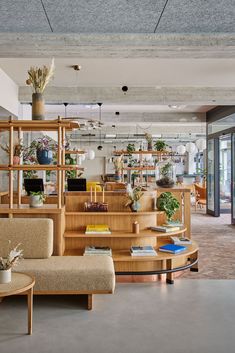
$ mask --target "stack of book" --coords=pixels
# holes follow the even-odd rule
[[[179,231],[182,228],[179,226],[174,226],[166,224],[161,226],[150,227],[151,230],[154,231],[167,233]]]
[[[175,254],[181,253],[182,252],[186,250],[187,248],[185,246],[172,244],[167,244],[165,245],[164,245],[160,247],[159,246],[159,251],[164,252]]]
[[[112,250],[108,247],[103,247],[91,246],[87,246],[85,249],[84,254],[82,254],[86,256],[93,255],[105,255],[112,256]]]
[[[132,246],[130,250],[131,256],[135,257],[136,256],[156,256],[157,254],[155,250],[152,246]]]
[[[192,244],[192,242],[189,238],[183,237],[177,237],[171,236],[171,239],[175,245],[188,245]]]
[[[99,224],[101,225],[87,225],[86,228],[85,234],[89,235],[96,234],[111,234],[111,232],[109,226],[104,224]]]

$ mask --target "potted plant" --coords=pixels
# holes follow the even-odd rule
[[[156,150],[161,152],[165,150],[166,150],[167,145],[168,146],[164,140],[157,140],[154,144],[155,151]]]
[[[14,165],[18,165],[20,162],[20,158],[23,154],[24,150],[24,146],[21,141],[22,140],[18,140],[18,141],[14,143],[13,148],[13,163]],[[10,154],[10,147],[7,143],[5,146],[1,145],[0,146],[1,149],[7,153]]]
[[[46,165],[50,164],[53,160],[53,152],[57,151],[57,145],[55,141],[48,136],[46,135],[44,136],[34,140],[31,144],[29,148],[30,149],[29,154],[33,155],[36,151],[36,155],[38,163],[42,165]]]
[[[126,207],[129,206],[132,212],[136,212],[140,210],[141,207],[140,200],[144,193],[142,192],[143,188],[140,186],[138,186],[129,191],[127,194],[128,201],[127,202],[125,205]]]
[[[135,144],[133,144],[129,143],[127,146],[127,152],[130,153],[135,151]]]
[[[180,207],[180,205],[179,201],[175,198],[171,192],[164,192],[158,197],[157,202],[157,206],[158,210],[163,211],[164,211],[167,217],[167,220],[171,222],[172,218],[176,212]]]
[[[30,195],[30,207],[37,208],[41,207],[43,206],[43,202],[44,202],[46,198],[43,192],[40,191],[36,192],[32,192],[31,190]]]
[[[148,151],[152,151],[153,149],[153,139],[151,134],[147,133],[145,133],[145,138],[147,142],[148,146],[147,144],[147,149]]]
[[[19,249],[20,244],[18,244],[14,249],[10,250],[9,254],[5,257],[7,258],[0,257],[0,284],[10,283],[11,281],[11,269],[18,264],[19,260],[22,259],[23,255],[23,250],[21,249]]]
[[[116,182],[121,182],[121,174],[123,166],[123,155],[119,156],[115,158],[114,158],[113,162],[115,170],[115,178]]]
[[[158,162],[156,170],[156,184],[160,187],[166,188],[171,187],[174,185],[176,176],[175,171],[175,164],[170,160],[166,160],[164,161]]]
[[[54,60],[53,58],[50,67],[45,66],[44,64],[42,68],[34,67],[30,67],[29,71],[28,72],[28,79],[26,80],[26,84],[30,86],[31,86],[33,92],[32,95],[32,120],[44,120],[45,118],[44,114],[45,114],[44,102],[43,95],[42,95],[47,85],[50,81],[53,76],[54,72]]]

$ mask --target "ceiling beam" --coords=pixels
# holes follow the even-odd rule
[[[180,105],[233,105],[235,101],[235,87],[162,87],[158,86],[154,87],[129,87],[128,93],[124,94],[121,87],[58,87],[48,86],[44,94],[47,103],[62,103],[66,102],[71,103],[94,103],[101,102],[111,104],[146,104],[169,105],[175,104]],[[27,103],[32,101],[32,93],[29,87],[19,87],[19,101],[22,103]]]
[[[31,33],[0,33],[0,57],[50,57],[95,58],[216,58],[235,58],[235,33],[217,34],[79,34]]]

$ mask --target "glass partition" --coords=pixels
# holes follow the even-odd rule
[[[232,162],[233,160],[232,167],[232,185],[231,189],[232,197],[232,223],[235,224],[235,133],[233,133],[232,136]]]
[[[215,216],[219,216],[219,208],[218,191],[219,187],[218,182],[218,174],[215,169],[215,166],[218,165],[218,139],[210,139],[208,140],[207,161],[207,213]]]
[[[231,134],[226,134],[228,135],[224,135],[220,136],[219,141],[219,159],[220,185],[220,212],[223,213],[230,213],[231,211],[231,156]]]

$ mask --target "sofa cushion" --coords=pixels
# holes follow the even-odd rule
[[[25,259],[38,258],[48,258],[52,255],[53,249],[53,220],[49,219],[37,218],[0,218],[0,256],[6,257],[10,249],[14,247],[19,243],[21,243],[21,247],[23,250],[23,255]],[[12,241],[9,245],[8,240]]]
[[[90,292],[101,291],[113,292],[115,285],[115,276],[113,262],[112,258],[108,256],[97,256],[53,256],[47,259],[24,259],[15,269],[15,271],[24,272],[33,275],[36,280],[34,291],[69,292],[73,291]]]

